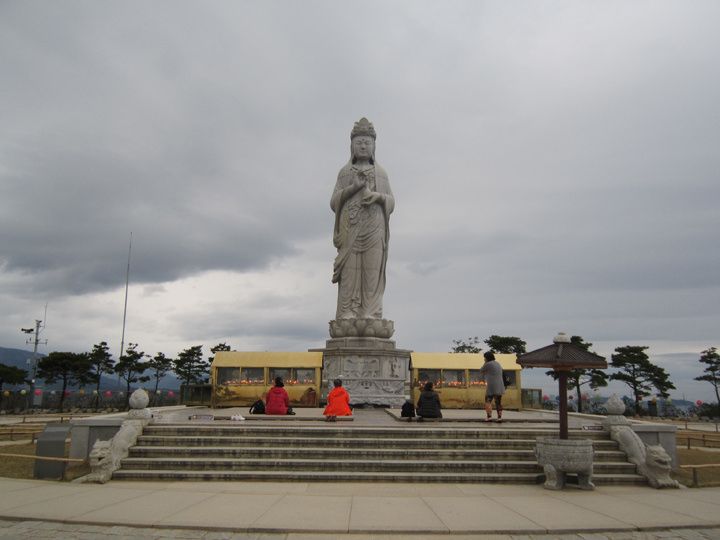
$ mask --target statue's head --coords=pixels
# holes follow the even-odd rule
[[[355,123],[351,135],[351,160],[353,164],[359,159],[367,159],[373,164],[375,160],[375,147],[376,133],[372,124],[364,117]]]

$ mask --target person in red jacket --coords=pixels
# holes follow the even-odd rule
[[[289,405],[289,397],[287,392],[284,388],[284,384],[281,377],[276,377],[275,384],[268,392],[266,397],[265,414],[270,415],[281,415],[292,414]]]
[[[349,405],[350,397],[347,391],[342,386],[342,381],[338,379],[333,380],[334,387],[327,397],[327,405],[323,413],[326,417],[326,421],[336,421],[337,416],[352,416],[352,411]]]

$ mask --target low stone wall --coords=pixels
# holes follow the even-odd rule
[[[70,458],[87,459],[96,441],[103,441],[112,439],[121,428],[123,421],[127,419],[127,412],[74,419],[70,421],[72,425],[70,435],[71,440],[70,449]],[[173,416],[177,416],[177,421],[186,420],[191,411],[202,407],[170,406],[164,407],[151,408],[150,411],[153,417],[171,420]]]
[[[678,468],[678,464],[676,438],[677,427],[673,425],[661,424],[635,423],[631,423],[631,428],[647,446],[661,445],[671,458],[673,471]]]

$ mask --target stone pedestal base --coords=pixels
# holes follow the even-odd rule
[[[344,337],[327,340],[325,348],[313,350],[323,352],[322,399],[326,398],[327,392],[333,388],[333,379],[340,378],[349,393],[352,405],[367,405],[399,408],[409,397],[409,385],[410,351],[397,349],[393,340],[369,337]]]
[[[581,439],[564,440],[560,439],[538,438],[536,442],[536,456],[539,465],[543,466],[546,479],[544,485],[546,489],[556,490],[563,489],[566,483],[566,473],[577,473],[579,489],[592,490],[596,486],[592,483],[593,465],[593,446],[591,440]]]

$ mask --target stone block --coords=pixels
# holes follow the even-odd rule
[[[323,388],[327,389],[332,388],[333,379],[341,379],[350,396],[353,405],[367,405],[399,408],[409,396],[409,388],[410,350],[395,349],[395,342],[386,339],[376,338],[340,338],[328,340],[327,347],[323,350]]]

